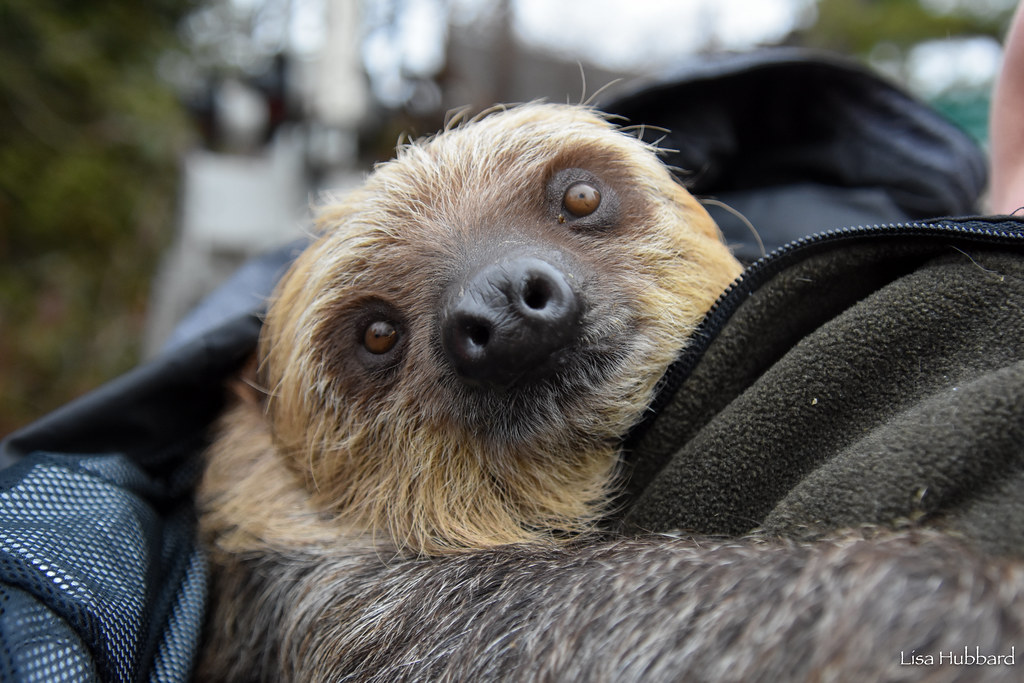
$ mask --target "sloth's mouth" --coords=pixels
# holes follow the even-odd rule
[[[580,431],[585,423],[616,423],[607,413],[612,409],[620,409],[626,398],[615,391],[617,375],[628,372],[629,356],[608,339],[593,345],[574,344],[547,359],[543,366],[515,377],[501,387],[471,385],[459,382],[456,390],[461,404],[460,417],[474,434],[490,434],[495,439],[512,442],[542,436],[549,439],[559,431]],[[606,439],[610,435],[602,434],[599,438]]]

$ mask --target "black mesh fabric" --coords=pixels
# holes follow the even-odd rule
[[[0,474],[0,574],[3,578],[0,624],[0,679],[7,681],[132,681],[145,677],[155,681],[186,681],[190,675],[192,658],[201,629],[206,581],[206,565],[193,540],[193,519],[187,503],[170,501],[161,487],[123,456],[73,456],[38,453]]]
[[[207,565],[195,539],[195,515],[192,494],[207,428],[223,407],[225,379],[253,352],[260,327],[257,312],[275,280],[299,247],[290,245],[263,259],[265,276],[260,286],[235,278],[224,285],[240,295],[220,298],[219,315],[201,309],[182,324],[174,345],[158,357],[0,441],[0,505],[0,681],[188,681],[191,677],[206,607]]]
[[[0,590],[0,631],[3,637],[3,647],[0,651],[0,676],[5,680],[46,681],[89,681],[98,679],[95,668],[81,640],[73,629],[32,595],[9,585],[4,585]]]

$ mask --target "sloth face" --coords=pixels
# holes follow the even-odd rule
[[[582,495],[591,497],[609,481],[619,439],[644,411],[658,381],[712,303],[740,271],[707,214],[671,176],[650,147],[616,129],[585,107],[528,105],[487,116],[401,149],[397,159],[379,166],[360,189],[322,210],[320,239],[303,254],[283,281],[267,319],[262,347],[269,413],[279,447],[311,470],[318,490],[405,464],[421,471],[427,462],[478,472],[497,497],[522,508],[517,486],[543,488],[536,479],[594,480]]]

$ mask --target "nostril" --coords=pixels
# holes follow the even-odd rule
[[[552,285],[548,280],[540,276],[534,276],[527,281],[522,298],[525,305],[531,309],[539,311],[547,307],[552,295]]]
[[[464,328],[465,335],[469,340],[473,344],[480,347],[486,346],[490,338],[491,333],[488,326],[480,323],[467,323]]]

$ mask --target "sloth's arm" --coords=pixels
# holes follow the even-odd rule
[[[205,674],[212,679],[267,680],[480,680],[507,679],[600,681],[709,679],[752,680],[827,678],[830,670],[861,680],[899,677],[912,657],[977,649],[984,655],[1005,655],[1021,640],[1024,574],[1019,566],[974,554],[941,533],[919,532],[847,537],[813,544],[773,543],[757,540],[703,542],[662,537],[599,543],[573,550],[516,546],[430,559],[388,561],[371,547],[248,558],[224,571],[215,590],[233,594],[234,615],[219,615],[226,631],[212,634]],[[950,680],[971,674],[971,667],[945,668]],[[985,669],[997,677],[1013,670],[1004,666]]]

